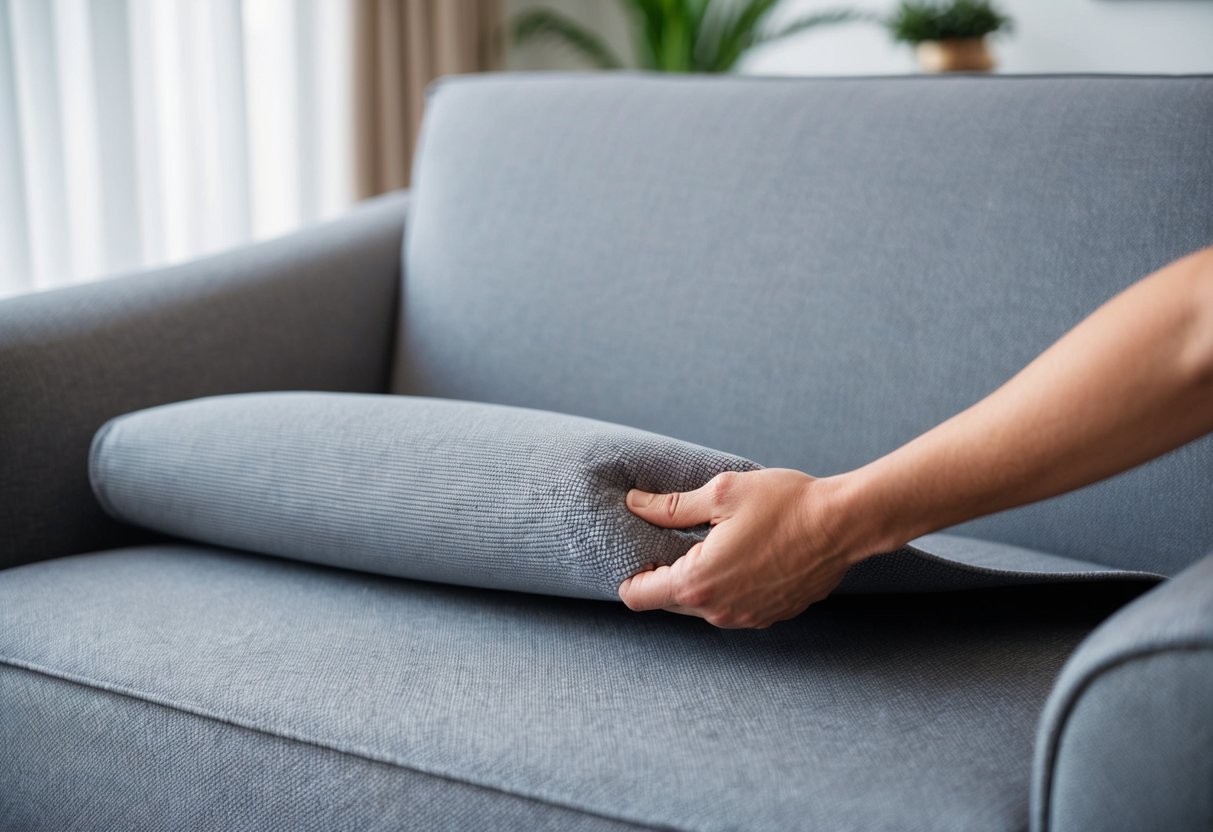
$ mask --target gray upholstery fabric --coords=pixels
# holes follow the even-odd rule
[[[852,567],[835,593],[877,593],[934,592],[1044,584],[1067,584],[1112,581],[1124,581],[1149,586],[1163,579],[1159,574],[1138,570],[1122,570],[1016,546],[951,534],[937,533],[919,538],[900,550],[870,558]]]
[[[638,826],[588,813],[254,729],[50,675],[0,664],[0,748],[0,828],[12,832],[251,832],[293,832],[297,830],[379,832],[491,829],[585,832],[634,829]]]
[[[617,74],[462,77],[440,82],[431,96],[416,171],[395,382],[396,391],[535,407],[627,424],[775,465],[828,475],[863,464],[982,398],[1112,294],[1172,259],[1213,242],[1213,77],[974,77],[863,79],[653,77]],[[963,533],[1101,564],[1173,574],[1213,545],[1213,439],[1205,439],[1114,480],[1049,503],[982,520]]]
[[[94,433],[108,418],[138,408],[202,395],[272,389],[319,389],[377,392],[385,390],[399,280],[405,197],[394,195],[374,202],[337,221],[271,241],[186,264],[98,283],[0,301],[0,546],[0,567],[108,546],[130,538],[130,530],[108,520],[92,497],[87,478],[87,452]]]
[[[1070,830],[1213,829],[1213,558],[1212,554],[1122,610],[1095,631],[1070,660],[1051,695],[1040,726],[1034,770],[1032,825],[1036,832],[1066,832]]]
[[[440,84],[428,110],[410,215],[397,345],[391,349],[405,203],[396,196],[323,228],[175,269],[0,303],[0,567],[117,544],[132,532],[106,519],[87,490],[85,456],[90,436],[112,415],[214,393],[280,389],[380,392],[390,390],[535,407],[627,424],[775,464],[827,474],[866,462],[981,397],[1113,292],[1166,261],[1213,240],[1213,78],[702,79],[611,76],[458,79]],[[720,632],[696,620],[599,604],[411,582],[187,545],[157,545],[70,557],[0,571],[0,828],[90,829],[605,828],[630,824],[689,829],[1021,830],[1029,824],[1028,781],[1036,783],[1034,824],[1056,828],[1208,819],[1208,741],[1208,566],[1201,564],[1101,629],[1065,672],[1043,720],[1034,770],[1032,728],[1064,659],[1137,584],[1048,587],[917,596],[835,597],[766,632]],[[1212,440],[1204,440],[1096,488],[966,528],[987,541],[932,538],[939,560],[901,552],[864,565],[903,589],[961,551],[970,579],[1010,557],[1056,579],[1105,564],[1173,574],[1213,545]]]
[[[750,461],[657,435],[593,420],[519,408],[413,397],[312,393],[266,393],[216,397],[158,407],[115,418],[99,431],[90,456],[90,476],[98,499],[113,517],[190,540],[400,577],[579,597],[615,599],[620,582],[652,563],[670,564],[704,536],[705,530],[665,530],[644,522],[626,510],[625,493],[634,486],[659,493],[697,488],[720,472],[756,469]],[[1122,578],[1157,580],[1156,576],[1120,572],[1007,546],[936,536],[948,559],[912,548],[866,561],[848,574],[841,591],[925,591],[1025,583]]]
[[[833,598],[768,631],[719,631],[699,620],[659,613],[636,615],[617,605],[425,584],[182,545],[145,547],[46,561],[0,572],[0,663],[16,669],[0,675],[5,707],[0,709],[0,817],[19,827],[31,817],[45,829],[110,829],[119,816],[124,829],[222,828],[263,829],[298,829],[425,828],[433,817],[468,828],[528,828],[540,808],[553,805],[556,827],[576,811],[618,821],[689,830],[1018,830],[1026,827],[1033,727],[1056,672],[1075,644],[1124,598],[1125,587],[1068,587],[1062,604],[1054,588],[931,596]],[[62,788],[47,792],[50,771]]]
[[[114,419],[99,431],[91,456],[90,475],[99,501],[117,518],[188,539],[383,574],[469,585],[593,598],[617,598],[617,586],[647,563],[672,563],[704,535],[660,529],[630,514],[623,501],[629,487],[663,491],[695,489],[722,471],[756,468],[745,460],[640,431],[576,417],[500,406],[408,397],[301,393],[271,393],[220,397],[159,407]]]

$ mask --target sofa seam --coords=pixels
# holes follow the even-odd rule
[[[1059,727],[1050,733],[1046,740],[1040,785],[1040,805],[1034,813],[1040,824],[1038,832],[1050,832],[1051,822],[1050,813],[1051,809],[1054,777],[1063,737],[1069,727],[1069,721],[1083,697],[1099,679],[1113,671],[1138,661],[1171,653],[1213,652],[1213,642],[1199,638],[1172,644],[1150,646],[1115,656],[1098,663],[1080,677],[1060,707],[1056,722]]]
[[[343,748],[336,744],[313,739],[304,735],[266,728],[228,716],[128,688],[41,666],[35,663],[0,655],[0,664],[59,681],[132,699],[193,716],[223,725],[333,752],[364,761],[383,764],[402,770],[471,787],[484,789],[508,796],[617,823],[621,823],[643,830],[660,830],[664,832],[690,832],[686,829],[667,824],[655,824],[631,819],[494,784],[480,782],[460,775],[429,769],[381,754],[355,748]]]

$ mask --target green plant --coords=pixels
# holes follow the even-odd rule
[[[776,28],[769,26],[769,17],[782,0],[619,0],[630,17],[637,56],[643,69],[673,72],[726,72],[732,69],[745,52],[756,46],[777,40],[820,26],[861,19],[865,16],[846,9],[820,11],[794,19]],[[595,66],[604,69],[622,68],[623,62],[603,39],[557,11],[547,8],[538,8],[522,12],[513,22],[513,38],[517,44],[544,39],[559,41]]]
[[[979,38],[998,31],[1009,31],[1012,25],[1011,19],[1000,12],[987,0],[952,0],[944,2],[905,0],[886,23],[895,41],[917,44],[926,41],[935,41],[966,38]]]

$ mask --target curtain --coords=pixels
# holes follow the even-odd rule
[[[488,70],[500,64],[502,0],[354,0],[353,48],[355,107],[356,196],[363,198],[408,185],[414,146],[421,119],[426,86],[440,75]]]
[[[138,267],[181,260],[284,231],[340,212],[354,198],[351,164],[349,0],[0,0],[0,295],[57,285]]]

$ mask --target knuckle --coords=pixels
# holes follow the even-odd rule
[[[663,509],[665,514],[671,518],[676,516],[681,500],[681,494],[676,492],[664,496]]]
[[[745,622],[745,619],[735,613],[727,613],[720,617],[720,622],[719,626],[724,629],[744,629],[748,626]]]
[[[677,601],[680,605],[696,608],[704,607],[712,601],[712,593],[710,588],[698,583],[686,583],[679,589]]]
[[[646,566],[642,571],[637,573],[627,580],[624,585],[620,587],[619,595],[620,599],[629,610],[636,611],[642,611],[648,608],[643,600],[647,594],[651,574],[653,570],[651,566]]]
[[[700,541],[696,543],[687,551],[686,556],[688,559],[688,566],[699,568],[699,562],[703,557],[704,542]]]
[[[737,476],[736,472],[723,472],[713,477],[709,482],[709,495],[713,502],[718,504],[724,502],[732,493],[735,488]]]

